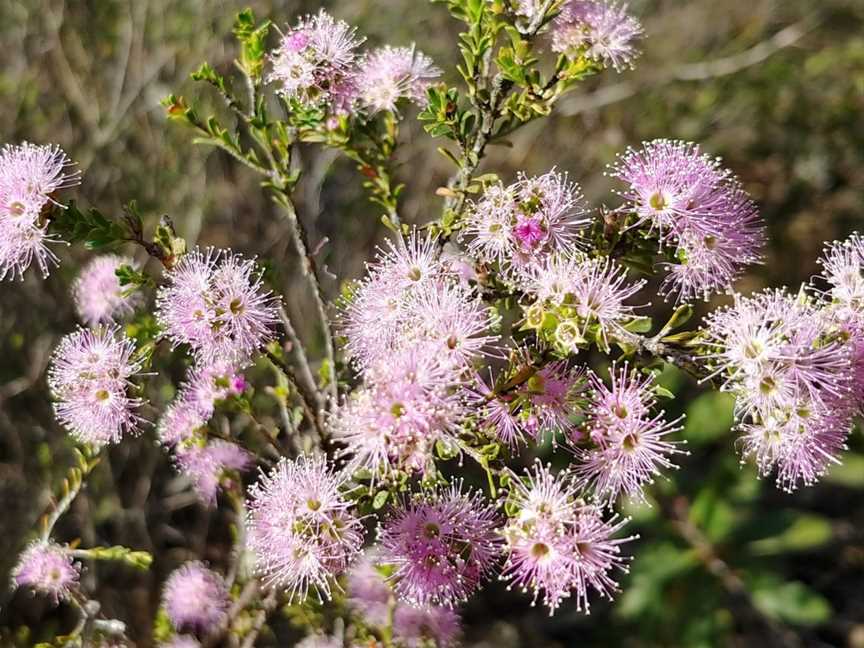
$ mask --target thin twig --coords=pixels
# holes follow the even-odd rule
[[[284,374],[286,379],[300,397],[302,407],[307,418],[316,430],[320,439],[324,439],[326,435],[321,412],[299,386],[293,367],[267,349],[266,354],[271,363]]]
[[[325,353],[330,373],[328,386],[329,402],[325,404],[328,410],[338,405],[338,391],[332,329],[329,321],[317,271],[317,265],[310,249],[305,231],[296,211],[294,204],[288,195],[283,193],[278,203],[283,206],[283,210],[287,217],[292,238],[296,250],[301,260],[301,273],[308,283],[312,293],[318,318],[321,324],[324,341]]]
[[[291,345],[291,352],[299,369],[298,378],[301,379],[305,386],[314,397],[319,408],[323,407],[323,398],[318,388],[305,348],[300,340],[287,312],[283,304],[279,309],[279,315],[280,321]]]

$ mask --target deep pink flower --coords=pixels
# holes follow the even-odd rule
[[[497,528],[500,521],[491,504],[484,502],[481,496],[475,493],[461,493],[458,484],[448,489],[415,497],[396,509],[384,525],[380,533],[380,561],[395,568],[392,579],[396,593],[403,599],[413,604],[423,606],[433,604],[451,607],[466,600],[480,585],[494,568],[500,554],[501,543]]]
[[[506,276],[513,278],[522,273],[524,268],[536,266],[553,254],[571,252],[584,244],[582,234],[589,221],[579,186],[569,180],[568,175],[553,170],[542,175],[533,177],[521,175],[516,183],[506,187],[499,183],[488,188],[481,199],[472,205],[466,217],[465,236],[469,239],[467,249],[470,254],[488,263],[497,263]]]

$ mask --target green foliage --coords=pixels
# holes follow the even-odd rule
[[[105,216],[97,209],[92,207],[82,212],[74,201],[70,201],[64,209],[55,209],[50,221],[50,230],[61,238],[71,243],[82,243],[89,249],[103,249],[120,243],[127,240],[129,235],[127,228],[122,224]]]
[[[825,598],[804,584],[797,581],[785,582],[772,574],[757,574],[750,577],[748,584],[754,603],[759,610],[770,617],[797,625],[809,626],[823,623],[829,619],[831,614],[831,606]]]
[[[112,546],[110,547],[95,547],[87,549],[76,549],[76,556],[91,560],[120,562],[136,569],[144,571],[148,570],[153,560],[152,555],[145,551],[136,551],[123,546]]]
[[[699,445],[712,442],[722,438],[728,438],[734,422],[733,415],[734,397],[726,393],[714,391],[708,391],[696,397],[687,408],[683,435],[690,443]]]
[[[261,79],[266,52],[266,40],[272,23],[267,19],[258,24],[252,10],[247,8],[237,14],[233,32],[240,45],[240,55],[238,63],[241,69],[255,82]]]

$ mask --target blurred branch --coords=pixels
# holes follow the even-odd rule
[[[732,600],[745,616],[765,630],[771,638],[771,645],[795,648],[804,645],[799,636],[790,628],[765,615],[756,605],[746,585],[729,564],[724,561],[706,535],[691,521],[689,503],[685,496],[676,496],[673,501],[659,500],[663,511],[680,537],[695,551],[698,558],[708,572],[717,578]]]
[[[18,377],[0,386],[0,406],[6,400],[14,397],[26,391],[36,385],[40,380],[44,370],[50,358],[53,339],[50,335],[45,335],[38,338],[32,346],[26,375]]]
[[[264,600],[262,607],[259,611],[252,624],[252,628],[245,638],[241,648],[252,648],[267,618],[268,614],[276,608],[277,602],[276,592],[272,590]]]
[[[651,89],[677,81],[701,81],[730,75],[758,64],[780,51],[793,45],[818,26],[819,20],[812,15],[781,30],[771,37],[740,53],[733,55],[703,62],[677,65],[661,71],[641,81],[631,80],[603,87],[590,95],[562,100],[558,111],[561,115],[572,116],[626,100],[647,89]]]

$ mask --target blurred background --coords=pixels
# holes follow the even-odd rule
[[[855,0],[632,0],[630,8],[646,25],[643,52],[634,71],[599,75],[563,100],[551,118],[528,125],[505,146],[493,147],[484,167],[509,180],[520,170],[535,174],[556,165],[577,179],[594,205],[616,203],[603,169],[621,149],[658,136],[698,141],[735,171],[761,207],[772,237],[766,261],[739,283],[742,291],[783,284],[796,286],[816,272],[822,243],[861,227],[864,204],[864,1]],[[58,142],[80,165],[86,179],[76,193],[81,202],[115,214],[133,198],[151,223],[167,213],[188,241],[233,248],[268,260],[269,278],[301,325],[309,306],[295,282],[287,228],[252,175],[220,153],[192,145],[187,131],[166,123],[159,100],[169,93],[209,97],[187,77],[204,59],[226,74],[235,55],[230,34],[234,13],[245,5],[281,24],[321,5],[356,26],[374,44],[416,44],[446,70],[455,67],[457,26],[443,7],[418,0],[355,0],[335,2],[200,0],[4,0],[0,7],[0,141]],[[856,431],[844,460],[819,485],[790,495],[756,479],[751,466],[739,466],[735,450],[730,401],[669,370],[661,381],[679,396],[666,407],[670,416],[688,414],[684,435],[691,453],[676,473],[654,487],[654,507],[628,511],[641,538],[632,544],[635,560],[614,604],[597,601],[587,616],[565,606],[553,617],[495,583],[467,605],[464,642],[474,646],[864,646],[864,441]],[[127,622],[138,647],[152,646],[151,625],[164,578],[180,561],[198,557],[220,566],[230,545],[225,514],[196,506],[149,431],[110,450],[56,533],[61,542],[81,538],[85,546],[120,544],[153,552],[156,562],[146,574],[105,563],[89,567],[84,581],[106,612]],[[14,560],[72,461],[70,442],[53,419],[43,372],[54,344],[77,324],[67,289],[89,253],[61,248],[62,265],[45,281],[31,271],[24,281],[0,284],[0,582],[6,583]],[[331,274],[324,289],[335,298],[342,280],[357,277],[384,232],[351,163],[332,152],[303,147],[299,211]],[[438,216],[441,201],[433,192],[447,180],[449,169],[409,112],[402,125],[399,178],[407,183],[402,218],[422,223]],[[0,646],[27,645],[74,625],[73,612],[5,589],[0,594]],[[153,418],[172,394],[167,380],[149,393]],[[263,636],[259,645],[291,645],[287,628],[278,638]],[[660,317],[671,309],[660,302],[653,307]]]

